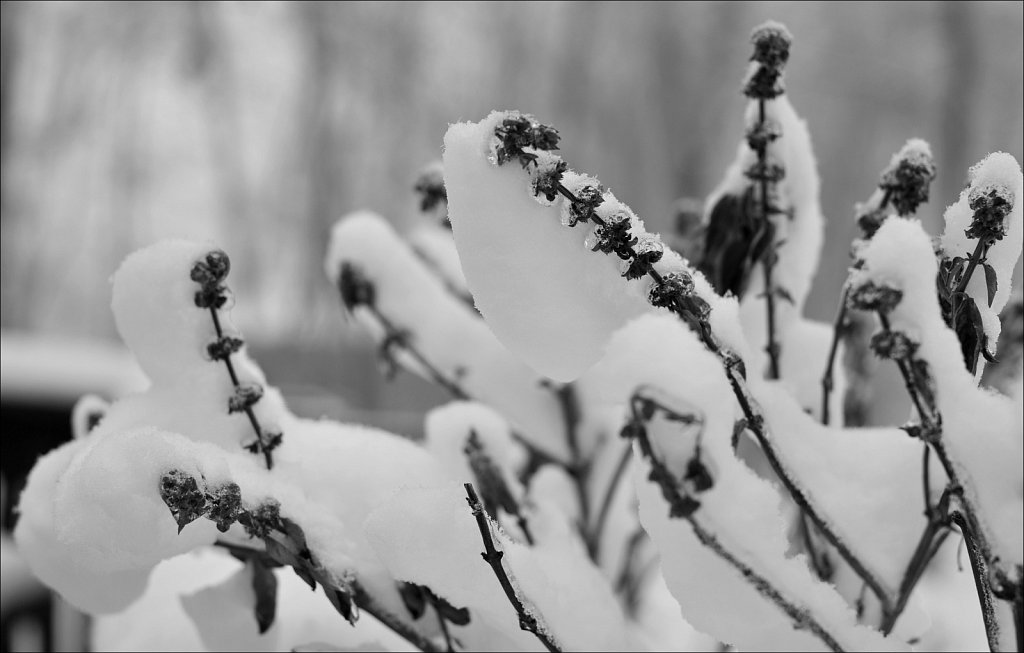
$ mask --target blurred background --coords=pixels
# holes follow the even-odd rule
[[[439,156],[448,123],[482,118],[492,109],[520,109],[561,130],[564,155],[573,167],[598,176],[655,230],[672,231],[672,203],[681,196],[703,197],[715,186],[742,136],[740,84],[750,51],[749,30],[770,17],[786,23],[796,38],[786,82],[794,106],[809,122],[821,172],[827,243],[808,310],[812,318],[831,320],[849,260],[853,203],[869,196],[888,157],[912,136],[930,141],[940,169],[930,205],[920,214],[933,234],[940,230],[942,210],[960,193],[968,167],[992,150],[1004,150],[1024,159],[1024,19],[1021,2],[681,3],[138,3],[2,2],[1,163],[2,286],[4,458],[29,466],[37,453],[65,437],[70,401],[85,390],[115,395],[134,375],[118,344],[110,311],[110,276],[128,252],[165,237],[212,239],[232,256],[233,316],[259,361],[299,414],[332,416],[417,434],[423,410],[444,400],[441,392],[405,375],[389,385],[380,378],[368,338],[345,326],[336,293],[321,269],[327,233],[334,220],[349,211],[368,207],[392,219],[400,231],[420,220],[412,187],[419,169]],[[23,469],[4,469],[12,495]]]

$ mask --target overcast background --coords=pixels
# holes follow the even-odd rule
[[[921,214],[933,234],[963,184],[967,167],[995,149],[1023,158],[1022,3],[421,3],[2,3],[2,328],[47,336],[116,339],[109,307],[109,278],[127,252],[168,236],[215,240],[233,257],[234,321],[248,336],[271,381],[312,402],[311,412],[333,412],[322,397],[342,397],[356,409],[407,409],[409,429],[419,423],[414,412],[442,397],[408,380],[386,388],[377,379],[367,341],[344,326],[335,292],[321,270],[327,230],[341,214],[364,207],[379,211],[403,229],[419,219],[411,186],[420,167],[438,157],[448,123],[480,119],[492,109],[520,109],[556,126],[563,135],[563,154],[574,168],[596,175],[656,230],[671,229],[670,205],[681,195],[703,197],[715,186],[742,136],[740,80],[744,76],[751,28],[769,17],[784,21],[796,37],[786,81],[794,106],[809,121],[822,177],[827,244],[808,310],[812,318],[831,319],[848,261],[853,202],[867,198],[890,155],[912,136],[930,140],[940,168],[931,203]]]

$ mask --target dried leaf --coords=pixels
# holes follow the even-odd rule
[[[256,597],[254,610],[260,634],[264,634],[273,624],[276,614],[277,588],[278,583],[273,571],[270,567],[264,564],[260,558],[252,558],[248,561],[253,573],[252,584]]]
[[[987,263],[982,263],[985,275],[987,290],[987,297],[988,307],[992,306],[998,285],[998,281],[996,273],[993,267]]]

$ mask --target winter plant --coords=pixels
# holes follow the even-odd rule
[[[559,133],[528,115],[509,110],[449,127],[442,157],[416,184],[427,220],[404,239],[372,212],[349,215],[333,229],[325,266],[349,319],[373,337],[387,372],[408,371],[443,387],[454,401],[427,414],[422,442],[370,428],[295,417],[249,356],[230,319],[229,257],[208,243],[164,242],[130,255],[113,279],[113,307],[118,329],[152,382],[148,390],[104,407],[91,398],[78,410],[79,438],[39,459],[21,499],[16,541],[39,576],[73,604],[94,615],[97,647],[142,647],[475,650],[651,650],[666,649],[893,650],[975,647],[1022,651],[1022,402],[1019,295],[1014,306],[1016,342],[999,339],[1024,232],[1022,173],[1012,156],[995,152],[970,169],[968,186],[945,212],[945,232],[934,242],[917,220],[936,172],[927,142],[910,139],[885,168],[876,189],[852,214],[860,229],[834,325],[802,316],[823,239],[818,180],[808,129],[790,104],[782,82],[792,40],[784,26],[769,22],[753,31],[744,136],[722,182],[686,226],[682,258],[594,177],[572,170],[558,154]],[[913,407],[905,423],[887,428],[844,427],[844,406],[866,379],[857,350],[899,370]],[[1011,366],[999,392],[980,385],[983,370],[998,359]]]

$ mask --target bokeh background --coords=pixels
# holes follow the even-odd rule
[[[869,195],[890,155],[910,137],[926,138],[936,154],[939,175],[921,219],[938,234],[943,208],[957,198],[969,166],[991,151],[1004,150],[1024,160],[1024,4],[1019,2],[683,3],[369,3],[3,2],[0,94],[3,378],[3,458],[27,468],[36,454],[67,434],[67,409],[86,389],[114,395],[126,374],[109,307],[109,277],[129,251],[170,236],[213,240],[233,259],[234,321],[245,333],[255,356],[298,413],[372,423],[415,436],[423,410],[444,400],[442,393],[406,375],[389,384],[381,380],[368,339],[345,325],[335,291],[321,270],[327,232],[338,216],[367,207],[388,216],[401,231],[421,219],[411,187],[420,168],[438,158],[448,123],[482,118],[492,109],[521,109],[560,129],[564,155],[574,168],[597,175],[656,230],[671,232],[673,201],[682,196],[703,197],[715,186],[742,136],[740,83],[745,71],[751,28],[770,17],[785,22],[796,37],[786,83],[795,108],[808,120],[818,158],[827,225],[825,250],[808,309],[811,317],[830,321],[849,261],[853,204]],[[50,648],[82,645],[73,625],[35,639]],[[5,465],[5,521],[20,481]],[[5,537],[4,597],[15,583]],[[4,630],[3,650],[15,648]]]

